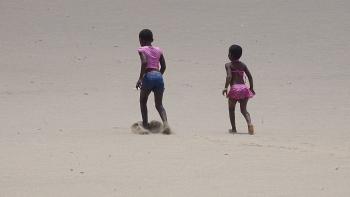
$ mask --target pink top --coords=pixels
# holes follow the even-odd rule
[[[159,71],[159,60],[162,54],[162,52],[160,48],[159,47],[149,46],[144,46],[139,48],[138,47],[138,52],[140,52],[144,54],[146,56],[147,60],[147,64],[146,68],[158,69]]]
[[[233,73],[231,74],[237,74],[242,77],[244,76],[244,71],[240,70],[236,70],[238,69],[230,71]]]

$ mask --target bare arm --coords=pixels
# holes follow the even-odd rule
[[[227,89],[232,79],[232,76],[230,64],[226,64],[225,66],[226,72],[226,76],[225,87],[222,93],[223,95],[227,95]]]
[[[159,61],[161,66],[160,71],[163,75],[166,69],[166,64],[165,59],[163,55],[163,53],[160,57]]]
[[[145,55],[141,52],[139,52],[141,62],[141,66],[139,78],[136,84],[136,87],[137,89],[140,88],[141,84],[141,81],[146,71],[147,61],[147,59]]]
[[[253,78],[247,66],[244,66],[244,71],[248,78],[250,86],[250,90],[255,94],[253,83]]]

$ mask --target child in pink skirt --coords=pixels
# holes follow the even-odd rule
[[[226,80],[225,87],[222,93],[228,97],[228,102],[230,121],[232,126],[232,130],[230,130],[230,133],[237,133],[235,122],[235,107],[237,102],[241,103],[240,104],[240,110],[246,121],[248,126],[248,130],[249,134],[254,135],[254,128],[251,122],[250,115],[247,110],[247,106],[248,100],[254,96],[255,92],[253,88],[253,79],[251,74],[247,67],[244,63],[239,60],[242,54],[242,48],[237,45],[233,45],[229,48],[229,52],[228,56],[231,62],[225,64],[226,71],[227,75]],[[248,77],[250,87],[248,88],[244,81],[244,74]],[[230,89],[228,93],[228,87],[230,84]]]

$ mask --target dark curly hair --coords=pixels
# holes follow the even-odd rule
[[[232,58],[232,60],[238,60],[242,55],[242,48],[238,45],[234,45],[230,46],[229,50],[230,58]]]
[[[151,30],[147,29],[144,29],[140,31],[139,35],[139,39],[143,41],[149,42],[153,42],[153,34]]]

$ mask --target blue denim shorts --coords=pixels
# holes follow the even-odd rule
[[[161,73],[157,71],[153,71],[146,73],[143,78],[142,83],[141,89],[143,90],[147,90],[155,92],[162,91],[164,91],[164,83],[163,78]]]

